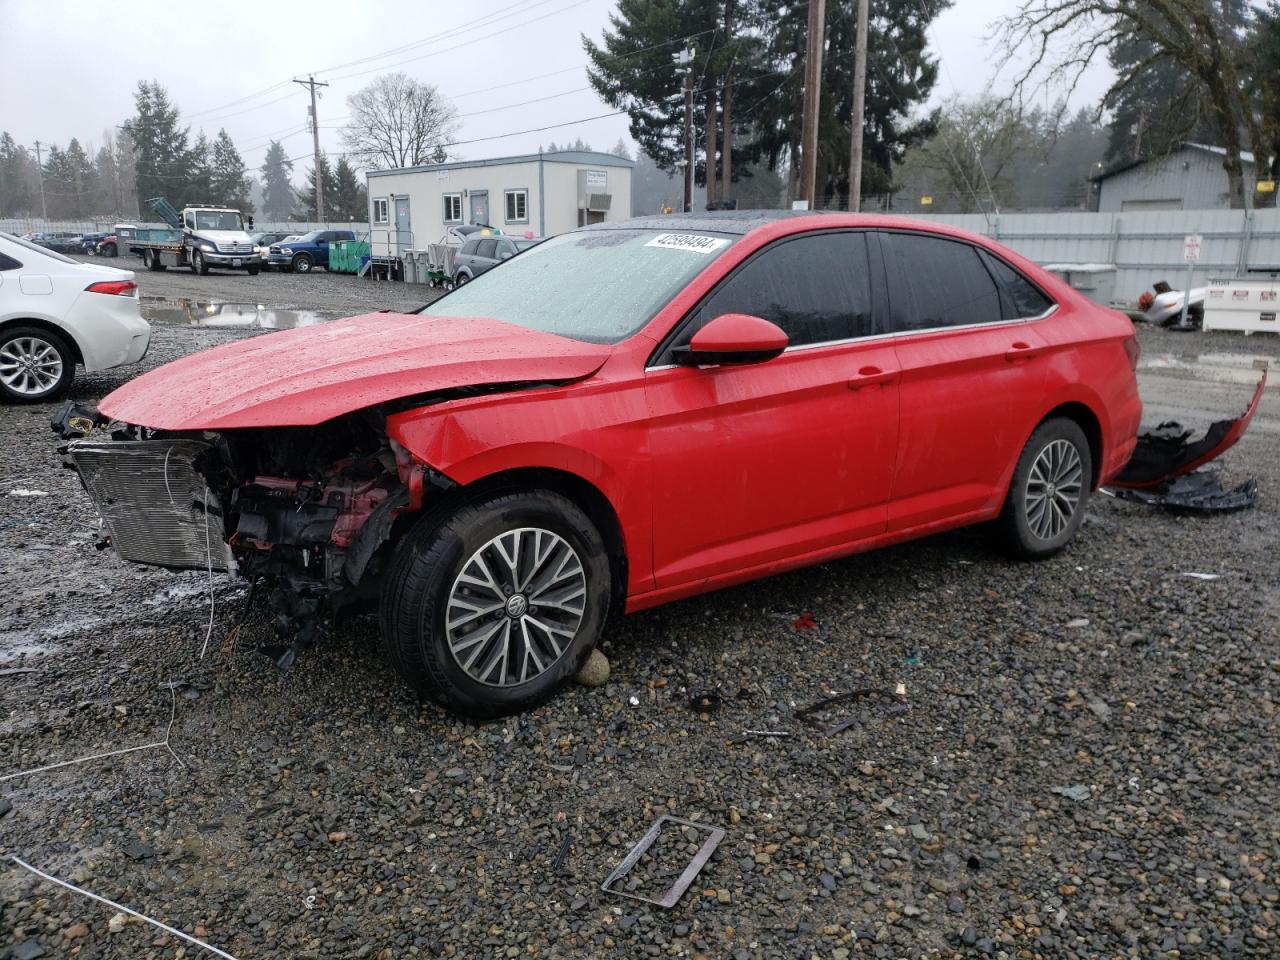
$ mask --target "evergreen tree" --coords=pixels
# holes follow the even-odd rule
[[[90,216],[94,213],[94,202],[97,186],[93,166],[86,152],[77,139],[72,138],[64,155],[67,194],[65,198],[64,215],[70,218],[78,219]]]
[[[315,161],[307,176],[307,183],[304,189],[297,191],[297,201],[301,208],[298,212],[302,220],[318,221],[318,214],[315,201],[315,185],[319,176],[322,187],[326,217],[336,219],[334,215],[337,205],[337,192],[335,178],[333,169],[322,152],[315,157]]]
[[[260,171],[262,175],[263,193],[263,215],[271,220],[282,221],[291,218],[295,204],[295,196],[291,181],[293,166],[281,144],[273,140],[270,144]]]
[[[216,202],[213,196],[214,190],[213,147],[205,134],[201,131],[189,153],[187,182],[181,196],[182,203],[177,205],[190,204],[212,204]]]
[[[157,81],[140,81],[135,95],[136,114],[122,126],[132,142],[137,195],[143,200],[160,196],[166,197],[178,207],[189,201],[200,202],[199,193],[204,184],[195,181],[193,166],[197,158],[189,146],[189,127],[181,127],[179,112],[169,99],[167,92]]]
[[[110,146],[104,145],[95,155],[93,169],[94,184],[92,209],[94,213],[105,214],[115,217],[121,216],[123,208],[119,188],[119,172],[116,158]]]
[[[620,137],[615,145],[609,152],[614,155],[627,160],[632,159],[630,151],[622,137]]]
[[[64,151],[57,144],[51,144],[44,160],[42,171],[47,210],[51,219],[65,219],[73,216],[74,196],[74,186],[72,168]]]
[[[334,191],[336,199],[335,206],[330,219],[346,221],[356,220],[363,221],[368,217],[367,191],[345,157],[341,157],[334,168]]]
[[[1113,96],[1106,160],[1116,164],[1166,155],[1187,140],[1214,143],[1217,138],[1206,110],[1201,87],[1188,77],[1185,70],[1171,61],[1157,58],[1155,45],[1146,40],[1132,39],[1113,48],[1107,56],[1112,70],[1121,76],[1145,63],[1132,80]]]
[[[238,209],[246,216],[254,211],[249,197],[250,187],[243,160],[225,129],[220,129],[212,149],[211,190],[213,202]]]
[[[10,134],[6,131],[0,134],[0,216],[22,216],[40,212],[35,159],[25,147],[19,146]]]
[[[1257,179],[1275,182],[1280,176],[1280,0],[1271,0],[1266,6],[1258,9],[1249,40],[1251,90],[1257,109],[1262,138],[1270,155],[1270,163],[1260,159],[1257,166]],[[1277,206],[1277,191],[1274,190],[1256,195],[1257,206],[1272,207]]]

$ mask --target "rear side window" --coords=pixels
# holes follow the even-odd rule
[[[894,330],[907,331],[988,323],[1005,319],[1000,294],[990,272],[985,267],[976,248],[965,242],[918,234],[888,233],[884,235],[885,256],[890,286]]]
[[[1002,297],[1002,311],[1005,319],[1025,319],[1039,316],[1049,309],[1053,302],[1018,271],[1001,260],[983,251],[981,257],[998,284]]]
[[[19,261],[3,253],[0,253],[0,271],[5,271],[19,269],[22,265]]]
[[[485,258],[492,259],[496,258],[496,245],[497,241],[492,239],[487,239],[479,242],[475,255]]]
[[[463,244],[459,251],[459,254],[464,255],[471,255],[475,254],[479,241],[471,240]]]
[[[850,339],[874,333],[866,235],[860,231],[806,235],[771,246],[745,263],[720,285],[703,304],[689,329],[682,334],[679,343],[685,343],[707,322],[725,313],[743,313],[758,316],[773,322],[786,332],[791,346],[797,346]]]

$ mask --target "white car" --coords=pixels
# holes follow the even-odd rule
[[[140,361],[149,346],[151,329],[140,313],[137,285],[132,271],[82,263],[6,233],[0,233],[0,401],[34,403],[54,399],[71,385],[77,363],[90,372]]]

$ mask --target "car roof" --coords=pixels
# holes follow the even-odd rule
[[[609,221],[580,228],[581,230],[646,229],[707,231],[742,236],[754,229],[783,220],[832,213],[828,211],[756,210],[733,210],[645,216],[619,221]]]

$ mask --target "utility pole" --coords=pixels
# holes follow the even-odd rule
[[[316,87],[326,87],[330,84],[315,81],[312,75],[306,81],[300,80],[293,81],[309,88],[311,97],[310,116],[313,135],[313,168],[315,172],[315,197],[318,222],[325,222],[325,216],[323,192],[323,172],[320,166],[321,157],[318,130],[317,96]]]
[[[683,193],[683,212],[688,213],[692,211],[692,194],[694,163],[693,124],[693,96],[692,53],[687,48],[679,56],[679,61],[686,65],[684,84],[684,145],[685,163]]]
[[[46,203],[43,176],[42,158],[41,154],[42,146],[41,142],[37,140],[34,145],[37,155],[37,164],[42,210],[42,219],[48,220],[47,208]]]
[[[800,191],[810,210],[815,209],[816,193],[816,168],[821,75],[824,44],[825,0],[809,0],[808,25],[803,106]]]
[[[866,80],[868,14],[869,0],[857,0],[857,32],[855,42],[855,58],[851,126],[850,125],[851,141],[849,175],[849,212],[859,212],[861,205],[861,192]]]

